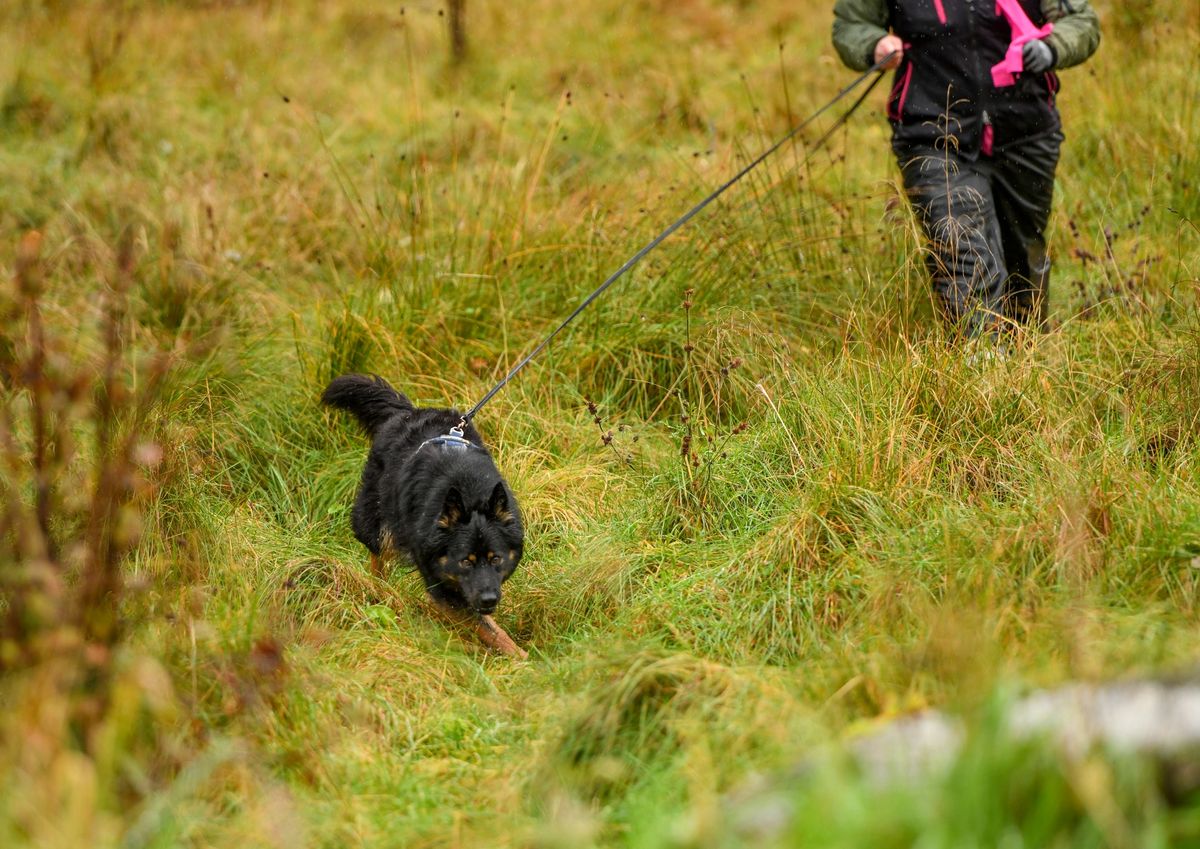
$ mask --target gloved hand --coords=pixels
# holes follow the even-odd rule
[[[1039,38],[1024,43],[1022,51],[1022,58],[1025,71],[1031,73],[1043,73],[1051,70],[1055,63],[1056,57],[1052,48]]]

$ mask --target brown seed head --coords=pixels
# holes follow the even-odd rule
[[[21,294],[28,298],[36,297],[40,293],[42,276],[40,261],[41,248],[43,240],[42,234],[38,231],[32,230],[25,233],[18,246],[16,262],[16,277],[17,287]]]

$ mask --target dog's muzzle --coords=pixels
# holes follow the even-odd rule
[[[476,604],[476,608],[477,612],[486,615],[490,614],[495,611],[500,599],[500,594],[495,591],[484,591],[479,597]]]

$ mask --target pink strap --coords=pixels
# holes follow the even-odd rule
[[[996,0],[997,13],[1003,14],[1008,21],[1012,30],[1013,36],[1004,59],[999,63],[992,67],[991,72],[994,86],[999,87],[1009,86],[1015,83],[1016,75],[1024,70],[1023,59],[1023,45],[1030,41],[1047,37],[1053,30],[1053,24],[1048,22],[1040,28],[1035,26],[1017,0]]]

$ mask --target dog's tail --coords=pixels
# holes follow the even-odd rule
[[[325,390],[322,396],[322,403],[352,413],[367,433],[373,436],[380,427],[395,415],[414,411],[414,406],[408,398],[396,390],[381,377],[356,374],[350,374],[335,378]]]

